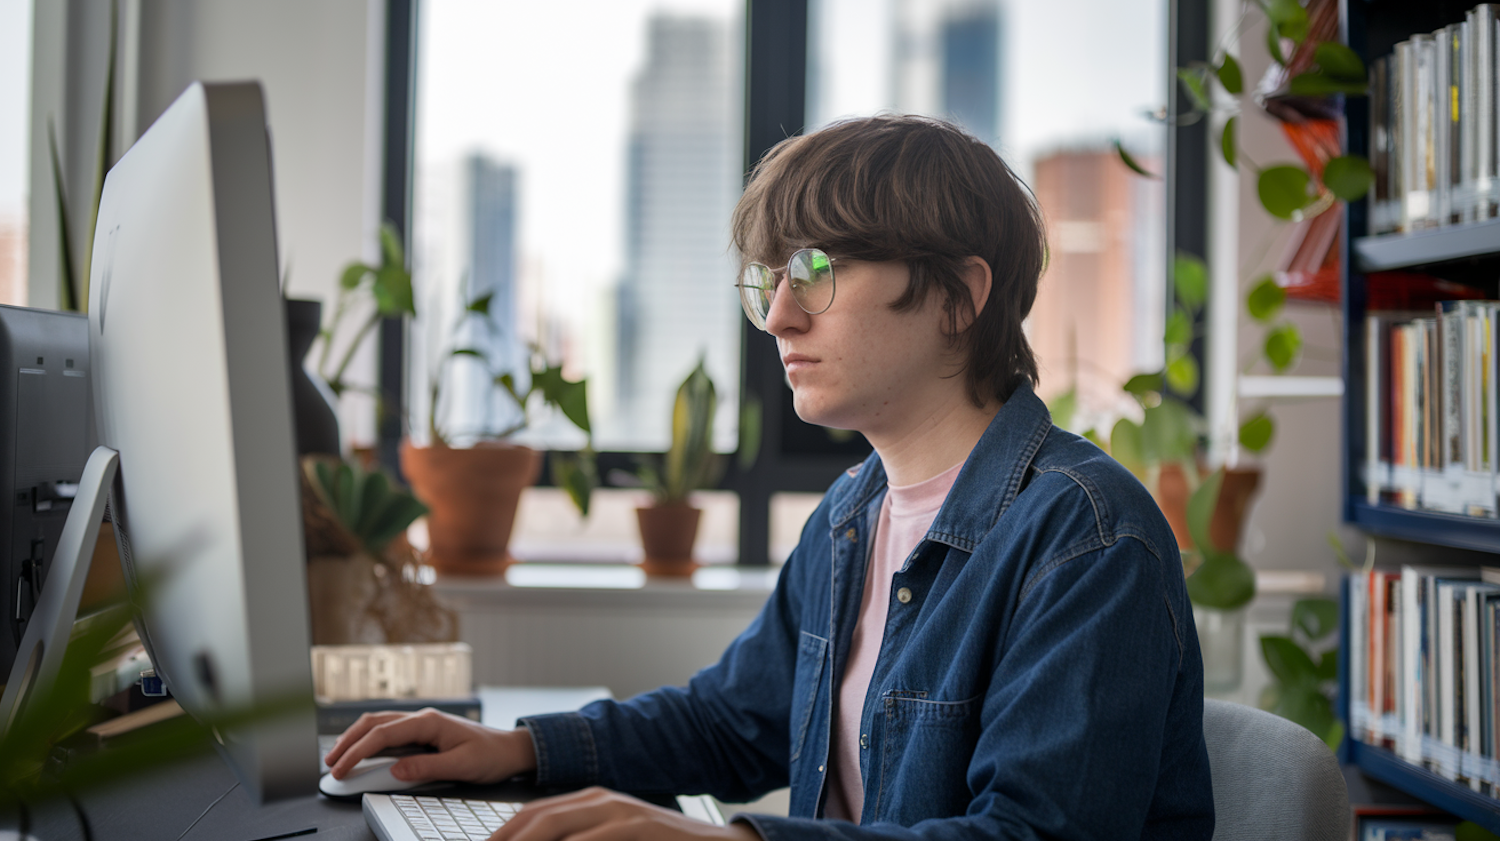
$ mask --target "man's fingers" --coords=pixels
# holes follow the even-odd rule
[[[361,736],[330,764],[330,769],[336,779],[341,779],[359,761],[390,746],[432,742],[431,737],[425,734],[433,728],[420,717],[396,714],[392,717],[375,723]]]
[[[331,767],[342,757],[347,750],[361,739],[372,729],[379,724],[399,718],[402,714],[391,712],[365,713],[352,725],[344,731],[323,760]]]

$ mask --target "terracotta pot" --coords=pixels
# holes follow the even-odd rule
[[[1210,522],[1210,537],[1216,547],[1226,550],[1237,550],[1248,507],[1259,484],[1260,470],[1256,468],[1226,470],[1218,502]],[[1156,498],[1182,549],[1193,549],[1194,545],[1187,526],[1186,507],[1190,494],[1186,477],[1178,464],[1163,464],[1158,480]],[[1208,472],[1202,472],[1200,478],[1207,476]]]
[[[539,477],[542,454],[529,448],[501,443],[482,443],[472,448],[416,447],[404,440],[400,453],[402,469],[418,498],[431,509],[428,515],[429,549],[427,561],[441,573],[464,575],[496,575],[514,560],[507,551],[520,494]]]
[[[686,503],[679,502],[636,508],[644,553],[641,565],[646,573],[652,575],[687,576],[699,566],[693,559],[693,550],[702,511]]]

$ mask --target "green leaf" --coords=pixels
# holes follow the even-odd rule
[[[597,466],[592,451],[587,449],[577,454],[556,453],[551,457],[552,468],[551,472],[554,485],[562,487],[583,517],[588,517],[592,490],[597,486]]]
[[[487,361],[485,354],[479,349],[470,347],[456,348],[450,352],[450,356],[466,356],[475,357],[481,360]]]
[[[1163,389],[1163,378],[1161,373],[1152,373],[1150,374],[1138,374],[1131,377],[1123,386],[1123,390],[1138,397],[1153,393],[1160,393]]]
[[[754,394],[747,391],[743,396],[740,408],[739,429],[739,439],[737,451],[737,466],[741,472],[748,472],[754,465],[758,457],[762,439],[763,409],[761,402]]]
[[[1325,598],[1310,598],[1298,600],[1293,606],[1291,620],[1293,627],[1304,635],[1309,641],[1317,641],[1334,632],[1338,624],[1338,604],[1332,600]]]
[[[1315,49],[1314,56],[1316,62],[1326,76],[1339,80],[1363,85],[1368,81],[1368,75],[1364,64],[1355,52],[1347,46],[1341,43],[1331,41],[1318,44]]]
[[[1142,455],[1147,463],[1189,460],[1197,449],[1197,435],[1195,415],[1185,402],[1173,398],[1164,397],[1158,405],[1146,409],[1141,426]]]
[[[1266,33],[1266,44],[1269,55],[1279,64],[1286,65],[1286,60],[1282,49],[1281,42],[1282,36],[1277,26],[1274,25],[1267,28]]]
[[[1309,26],[1309,17],[1307,11],[1295,0],[1270,0],[1266,7],[1266,13],[1276,31],[1283,37],[1299,43],[1307,37]],[[1286,63],[1278,58],[1279,63]]]
[[[1195,108],[1201,111],[1207,111],[1211,109],[1211,102],[1207,92],[1206,83],[1207,71],[1201,67],[1177,68],[1177,76],[1183,88],[1187,93]]]
[[[1264,355],[1277,372],[1283,372],[1295,363],[1301,351],[1302,343],[1300,332],[1296,326],[1290,323],[1283,323],[1272,329],[1266,336],[1264,347]]]
[[[1077,388],[1071,388],[1053,398],[1047,405],[1053,424],[1061,429],[1071,429],[1077,408]]]
[[[579,429],[585,433],[592,433],[587,405],[586,381],[570,382],[564,381],[556,396],[556,403],[565,416]]]
[[[1261,642],[1263,655],[1268,668],[1277,679],[1287,685],[1306,684],[1316,685],[1318,681],[1318,669],[1307,653],[1289,637],[1277,635],[1261,635]]]
[[[509,373],[505,373],[495,378],[495,383],[501,386],[524,411],[525,405],[525,399],[527,395],[523,395],[518,391],[515,379],[513,375]]]
[[[1240,445],[1252,453],[1260,453],[1268,446],[1274,436],[1275,426],[1273,419],[1266,412],[1261,412],[1242,423],[1239,429],[1238,438]]]
[[[1234,555],[1227,552],[1208,551],[1203,553],[1205,560],[1186,581],[1188,596],[1193,603],[1202,607],[1224,610],[1233,610],[1248,604],[1255,596],[1255,579],[1253,571],[1242,561]]]
[[[1243,78],[1241,68],[1234,56],[1226,52],[1221,63],[1216,71],[1221,84],[1230,95],[1239,95],[1243,90]]]
[[[1128,419],[1120,418],[1112,428],[1108,450],[1111,456],[1123,466],[1139,477],[1144,473],[1145,465],[1142,440],[1141,427]]]
[[[1280,313],[1286,299],[1286,290],[1276,283],[1272,275],[1264,274],[1259,277],[1247,296],[1247,310],[1252,318],[1263,323],[1268,323]]]
[[[1365,158],[1355,155],[1347,155],[1330,159],[1325,166],[1323,174],[1323,182],[1335,196],[1345,201],[1355,201],[1363,197],[1373,184],[1373,172],[1369,163]]]
[[[351,291],[357,288],[365,277],[377,270],[360,262],[355,261],[348,264],[343,270],[340,276],[340,288]]]
[[[428,513],[430,509],[408,493],[402,492],[391,497],[377,521],[373,523],[363,539],[366,546],[371,552],[378,555],[392,539],[403,532],[418,518]]]
[[[360,500],[358,521],[349,525],[353,534],[362,538],[367,535],[389,501],[390,484],[385,475],[378,470],[365,476],[358,490]]]
[[[1352,82],[1333,78],[1320,71],[1307,71],[1294,76],[1288,83],[1288,92],[1297,96],[1327,96],[1336,94],[1353,95],[1364,95],[1369,87],[1365,81]]]
[[[1210,525],[1222,487],[1224,476],[1224,469],[1218,469],[1206,478],[1190,496],[1185,511],[1189,534],[1195,546],[1201,550],[1223,550],[1223,547],[1215,547],[1212,543],[1210,535]]]
[[[1230,117],[1226,122],[1222,130],[1220,139],[1221,153],[1226,163],[1232,167],[1236,167],[1237,153],[1236,141],[1237,125],[1237,117]]]
[[[1317,676],[1320,681],[1332,681],[1337,679],[1339,653],[1337,647],[1324,651],[1317,665]]]
[[[494,292],[488,292],[468,304],[466,308],[467,312],[488,316]]]
[[[410,274],[398,266],[386,266],[376,271],[373,290],[378,312],[384,317],[395,317],[403,315],[415,315],[411,278]]]
[[[1190,315],[1184,310],[1180,308],[1174,308],[1173,312],[1168,317],[1164,331],[1164,342],[1168,345],[1188,345],[1193,339],[1193,328]]]
[[[49,117],[49,134],[54,193],[58,216],[59,266],[59,305],[62,310],[76,312],[81,309],[71,246],[69,215],[67,211],[66,194],[63,178],[63,172],[54,125]]]
[[[1292,219],[1298,211],[1307,206],[1314,197],[1308,192],[1311,180],[1306,170],[1295,165],[1281,165],[1262,170],[1259,176],[1257,187],[1260,200],[1265,209],[1273,215],[1283,219]]]
[[[1114,148],[1121,161],[1131,170],[1140,175],[1150,178],[1157,179],[1161,177],[1150,172],[1138,163],[1124,148],[1120,140],[1116,139],[1113,143]]]
[[[1171,360],[1166,369],[1166,381],[1173,392],[1184,397],[1190,396],[1197,391],[1200,377],[1200,371],[1197,361],[1193,356],[1185,354]]]
[[[382,268],[405,268],[405,259],[399,234],[392,223],[386,222],[380,227],[379,236],[382,253]]]
[[[1190,311],[1195,312],[1203,305],[1207,294],[1207,266],[1201,258],[1183,251],[1178,251],[1174,260],[1172,281],[1176,299]]]

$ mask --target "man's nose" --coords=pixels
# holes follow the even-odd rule
[[[810,326],[810,317],[797,303],[788,283],[784,282],[778,286],[767,315],[767,332],[780,338],[785,332],[805,332]]]

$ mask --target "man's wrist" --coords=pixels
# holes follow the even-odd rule
[[[537,759],[534,740],[528,727],[520,726],[506,733],[510,756],[516,770],[514,774],[523,774],[537,771]]]

